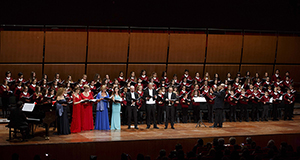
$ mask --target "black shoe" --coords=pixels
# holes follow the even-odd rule
[[[218,128],[222,128],[222,126],[217,126]]]
[[[279,121],[279,119],[274,119],[274,121]]]
[[[229,122],[232,122],[232,120],[229,120]]]
[[[151,126],[147,126],[146,129],[149,129],[150,127]]]
[[[214,126],[209,126],[209,128],[217,128],[217,127],[213,125]]]
[[[288,119],[289,121],[293,121],[293,119]]]
[[[173,127],[171,127],[171,129],[176,129]]]
[[[131,129],[131,127],[129,125],[127,129]]]
[[[140,129],[137,127],[135,127],[135,129]]]
[[[253,120],[255,119],[251,120],[253,122],[256,120]]]
[[[239,120],[239,122],[242,122],[242,120]]]
[[[249,122],[249,120],[246,120],[246,122]]]
[[[164,129],[167,129],[167,127],[164,127]]]
[[[154,125],[154,129],[159,129],[159,127],[155,126]]]
[[[236,122],[236,120],[233,121]]]
[[[265,121],[268,121],[268,119],[265,119]]]

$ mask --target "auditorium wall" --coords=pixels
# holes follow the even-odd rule
[[[62,31],[49,30],[31,31],[6,31],[2,30],[0,33],[0,78],[4,79],[6,70],[10,70],[13,74],[13,78],[17,78],[17,72],[23,72],[27,79],[31,71],[35,71],[40,79],[44,73],[53,78],[56,72],[60,73],[62,79],[66,79],[70,73],[75,81],[80,78],[84,73],[88,75],[89,80],[93,79],[95,73],[99,73],[102,79],[108,73],[112,78],[116,78],[121,70],[128,76],[131,71],[135,71],[138,76],[143,68],[146,70],[149,77],[152,72],[157,72],[160,78],[162,71],[167,70],[169,79],[176,73],[180,76],[183,74],[184,69],[189,69],[192,76],[194,76],[195,72],[200,72],[201,76],[207,71],[212,75],[217,72],[223,80],[228,72],[232,72],[233,78],[237,72],[241,72],[243,76],[246,71],[250,71],[253,76],[257,70],[262,76],[265,71],[272,75],[275,69],[280,69],[282,77],[285,71],[290,71],[296,83],[300,81],[300,76],[297,76],[300,69],[300,37],[291,35],[269,34],[248,34],[243,32],[232,34],[228,33],[224,34],[212,34],[208,32],[195,32],[191,33],[181,32],[170,32],[166,31],[146,33],[141,31],[126,31],[110,32],[98,30]]]

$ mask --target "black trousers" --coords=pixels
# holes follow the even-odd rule
[[[261,119],[263,120],[267,120],[268,118],[268,113],[270,105],[271,104],[264,104],[263,107],[263,113]]]
[[[187,123],[187,122],[188,108],[182,108],[182,121],[183,123]]]
[[[174,125],[174,117],[175,113],[174,115],[175,109],[176,108],[172,105],[173,106],[166,106],[166,116],[165,127],[169,126],[168,125],[168,119],[170,119],[171,127],[175,126]]]
[[[153,119],[153,123],[155,128],[157,126],[156,123],[156,112],[155,114],[156,110],[156,105],[154,104],[146,104],[147,116],[147,127],[150,127],[151,116]]]
[[[251,117],[252,121],[257,120],[259,120],[259,113],[258,115],[259,109],[258,111],[259,104],[257,103],[252,103],[252,110]]]
[[[156,108],[157,106],[157,122],[158,124],[162,123],[163,116],[163,112],[165,109],[164,110],[165,106],[161,106],[157,105]]]
[[[208,120],[211,124],[213,121],[213,104],[209,104],[209,102],[207,107],[208,109]]]
[[[272,109],[273,120],[279,119],[278,118],[278,108],[279,104],[273,104],[273,111]]]
[[[236,121],[236,105],[230,105],[230,113],[229,120],[232,121]]]
[[[197,123],[200,118],[200,105],[195,105],[197,106],[193,105],[192,108],[193,106],[193,114],[194,122]]]
[[[249,115],[247,109],[248,104],[241,104],[240,102],[239,106],[240,104],[240,120],[246,119],[244,120],[247,121],[249,120]]]
[[[137,106],[133,106],[127,105],[127,111],[128,115],[127,119],[128,117],[128,122],[127,123],[129,128],[131,125],[131,117],[133,113],[134,123],[135,127],[137,127]]]
[[[221,126],[222,128],[223,118],[223,109],[215,109],[215,117],[214,126],[216,127],[217,126]]]
[[[293,104],[285,104],[285,113],[284,117],[285,121],[287,118],[292,119],[292,116],[293,112],[292,114],[293,108]]]
[[[128,114],[127,109],[127,105],[123,107],[121,107],[122,115],[122,121],[123,125],[126,125],[128,121]]]

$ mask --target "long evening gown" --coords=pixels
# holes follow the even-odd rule
[[[67,106],[63,106],[60,104],[65,103],[66,103],[66,100],[64,99],[57,101],[56,105],[57,117],[57,129],[58,133],[56,134],[61,135],[65,135],[70,134],[70,130],[67,111]]]
[[[80,103],[75,105],[74,103],[77,102],[79,102],[81,99],[80,95],[78,95],[78,99],[75,95],[73,95],[74,99],[73,97],[73,112],[72,116],[71,129],[71,133],[81,132],[81,128],[82,128],[81,124],[81,120],[82,104]]]
[[[95,126],[95,130],[110,130],[109,124],[108,111],[108,101],[106,100],[101,100],[101,101],[97,103],[96,114]],[[96,99],[104,98],[101,94],[102,92],[100,91],[97,96]],[[107,92],[106,93],[106,97],[108,98],[109,96]]]
[[[121,129],[120,125],[121,125],[120,115],[121,105],[120,103],[114,103],[113,101],[112,106],[112,110],[111,125],[111,130],[119,130]],[[120,96],[116,96],[115,94],[114,99],[120,101],[121,99],[121,97]]]
[[[81,121],[81,130],[92,130],[93,128],[93,113],[92,108],[93,110],[92,103],[88,102],[86,103],[82,103]],[[81,99],[93,99],[93,97],[91,93],[88,94],[90,95],[86,97],[82,92],[81,95]]]

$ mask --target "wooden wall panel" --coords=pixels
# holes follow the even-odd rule
[[[282,79],[285,75],[285,72],[288,71],[290,72],[290,76],[295,80],[293,81],[299,85],[300,79],[299,73],[300,69],[300,65],[277,65],[276,64],[275,69],[279,69],[280,71],[280,72]]]
[[[125,76],[126,72],[126,64],[88,64],[87,67],[87,72],[88,80],[92,80],[93,79],[95,74],[97,73],[100,74],[101,78],[101,79],[105,78],[105,75],[108,74],[110,75],[110,79],[113,80],[113,79],[118,77],[119,76],[119,72],[122,71],[123,71]]]
[[[18,78],[18,73],[21,72],[23,73],[25,79],[27,80],[31,77],[30,76],[31,71],[35,71],[38,79],[41,79],[42,75],[42,64],[0,64],[0,79],[1,79],[0,83],[2,83],[2,81],[5,77],[5,72],[7,71],[11,71],[12,75],[12,76],[14,79]]]
[[[184,62],[182,63],[191,62],[196,62],[203,63],[204,61],[205,56],[206,36],[205,34],[170,34],[169,58],[168,61],[171,62]]]
[[[129,62],[166,62],[167,57],[168,39],[168,34],[154,33],[131,33],[130,36],[130,45],[129,58]]]
[[[156,72],[158,76],[158,78],[161,78],[162,72],[166,70],[166,65],[164,64],[129,64],[128,67],[128,72],[127,77],[131,76],[130,75],[130,72],[134,71],[137,77],[139,77],[141,72],[141,70],[145,69],[147,73],[147,76],[150,77],[151,77],[153,72]]]
[[[249,71],[250,71],[251,76],[254,77],[256,72],[258,72],[259,73],[261,78],[264,77],[264,73],[267,72],[268,72],[270,76],[272,75],[273,65],[243,65],[242,63],[241,68],[241,75],[244,76],[245,76],[246,72]]]
[[[244,45],[242,62],[245,63],[274,63],[275,54],[276,48],[276,43],[277,37],[275,36],[263,36],[249,35],[245,35],[244,38]]]
[[[85,62],[86,58],[86,51],[87,37],[87,33],[85,32],[63,32],[47,31],[45,37],[45,62]]]
[[[224,64],[216,65],[211,65],[207,64],[205,67],[205,72],[208,72],[210,76],[211,80],[213,78],[215,73],[218,73],[221,80],[224,81],[228,72],[230,72],[232,76],[232,77],[236,77],[235,76],[239,69],[239,65],[228,65]]]
[[[216,63],[240,63],[241,54],[242,42],[242,35],[213,35],[209,34],[208,37],[207,56],[207,61],[205,62]]]
[[[1,31],[1,55],[0,62],[42,62],[43,58],[43,43],[44,33],[41,31]]]
[[[300,61],[300,55],[299,57],[300,51],[300,37],[295,37],[279,36],[278,39],[278,43],[277,56],[276,63],[299,63]]]
[[[66,80],[68,75],[71,75],[74,82],[81,78],[85,71],[85,65],[83,64],[45,64],[44,67],[44,73],[47,74],[50,80],[54,79],[54,77],[55,73],[59,73],[61,79]]]
[[[88,47],[89,45],[88,52],[88,62],[126,62],[127,60],[128,45],[129,35],[128,33],[119,33],[93,32],[89,32],[89,36]]]
[[[192,78],[195,77],[195,73],[198,72],[199,72],[201,77],[202,77],[203,68],[203,64],[169,64],[168,67],[168,71],[167,69],[168,74],[168,78],[171,80],[172,79],[174,74],[177,74],[179,80],[180,80],[182,75],[184,74],[184,70],[187,69],[189,70],[189,74]]]

